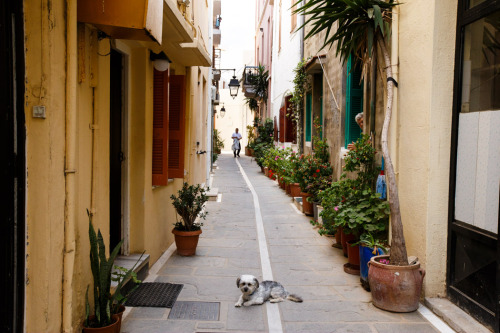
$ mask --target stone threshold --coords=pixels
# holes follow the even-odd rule
[[[427,307],[439,317],[454,330],[459,333],[491,333],[491,331],[475,319],[446,298],[430,297],[426,297],[424,302]]]
[[[113,267],[113,272],[117,271],[114,266],[119,266],[127,269],[131,269],[136,263],[139,258],[140,258],[141,254],[132,254],[127,256],[121,255],[116,258],[114,262]],[[138,279],[142,281],[146,278],[148,274],[149,268],[150,255],[145,253],[142,257],[140,261],[134,269],[134,270],[137,275]],[[113,293],[118,283],[115,281],[111,281],[111,292]],[[124,284],[124,287],[130,280],[129,278]]]

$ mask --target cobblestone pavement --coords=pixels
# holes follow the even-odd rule
[[[183,332],[370,332],[398,333],[405,332],[425,333],[438,331],[417,312],[405,314],[391,313],[377,309],[372,305],[370,293],[363,290],[359,282],[359,277],[344,273],[343,265],[347,260],[340,250],[332,247],[333,239],[319,235],[309,222],[310,218],[298,213],[291,203],[291,199],[272,181],[263,175],[255,162],[248,157],[241,157],[236,161],[232,155],[220,155],[212,184],[222,195],[221,202],[210,201],[206,204],[208,213],[195,257],[180,257],[174,252],[158,273],[156,281],[185,284],[177,301],[220,302],[219,320],[213,321],[168,319],[170,309],[160,308],[133,308],[123,321],[122,332],[130,333]],[[274,280],[281,282],[289,291],[303,297],[303,304],[287,301],[277,304],[236,308],[234,305],[240,294],[236,286],[236,278],[242,274],[251,274],[263,279],[263,269],[260,253],[265,250],[259,242],[255,208],[252,193],[240,171],[239,162],[258,196],[270,266]]]

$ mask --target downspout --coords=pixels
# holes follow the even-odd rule
[[[373,57],[372,62],[371,76],[370,81],[371,81],[370,86],[370,131],[369,131],[371,136],[375,137],[376,114],[376,110],[375,106],[376,102],[376,83],[377,74],[376,76],[377,68],[377,57]]]
[[[76,218],[75,213],[76,151],[76,142],[77,122],[76,113],[77,103],[76,98],[77,92],[76,88],[77,58],[77,5],[76,0],[67,0],[66,27],[66,91],[65,120],[66,124],[65,133],[65,207],[63,269],[62,326],[63,332],[73,332],[73,322],[72,318],[73,312],[73,278],[75,258],[75,222]]]

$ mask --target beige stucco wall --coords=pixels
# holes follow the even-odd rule
[[[124,54],[124,139],[125,159],[123,172],[124,220],[123,230],[126,241],[123,251],[129,253],[147,251],[151,266],[173,242],[171,231],[175,222],[175,213],[169,197],[182,186],[183,179],[176,179],[161,187],[152,187],[152,100],[153,68],[149,56],[149,44],[122,40],[110,42],[106,39],[100,40],[94,48],[90,43],[91,26],[80,25],[84,32],[84,38],[78,44],[83,74],[78,70],[76,86],[76,110],[71,110],[77,114],[75,192],[75,256],[71,287],[72,303],[70,310],[74,331],[77,331],[84,314],[85,290],[92,279],[89,261],[88,220],[86,209],[92,210],[94,226],[100,229],[107,246],[109,238],[109,87],[110,59],[108,55],[111,45]],[[40,3],[25,2],[26,89],[25,93],[27,174],[26,307],[26,332],[60,332],[62,327],[63,257],[65,237],[65,223],[66,93],[66,1],[52,1],[50,8]],[[206,150],[208,87],[208,68],[186,67],[173,63],[171,67],[176,74],[186,75],[186,119],[185,180],[191,183],[205,183],[207,154],[197,155],[195,150]],[[196,21],[200,34],[207,36],[206,6],[204,2],[196,16],[203,19]],[[32,118],[33,105],[45,105],[46,119]]]
[[[445,291],[446,271],[446,258],[451,125],[456,25],[456,0],[435,1],[405,2],[398,7],[400,12],[393,25],[393,36],[397,36],[388,46],[392,56],[394,74],[399,83],[396,96],[389,137],[390,150],[396,170],[405,236],[409,254],[418,256],[427,273],[424,283],[424,295],[429,296],[443,295]],[[340,108],[340,112],[336,110],[330,89],[325,78],[323,84],[324,108],[324,128],[331,150],[334,175],[339,176],[341,163],[338,154],[343,146],[345,114],[345,74],[339,61],[332,50],[318,52],[325,37],[320,34],[304,41],[304,58],[326,53],[324,61],[325,71]],[[380,153],[380,136],[384,114],[385,65],[380,57],[377,70],[375,136],[375,147]],[[365,85],[364,111],[366,116],[364,132],[369,133],[369,121],[370,101],[369,86]],[[371,74],[368,68],[367,77]]]
[[[450,0],[436,2],[428,0],[419,2],[408,2],[400,6],[399,29],[399,89],[397,89],[396,121],[391,124],[392,130],[391,135],[397,133],[398,140],[390,139],[391,151],[395,156],[396,171],[398,175],[401,209],[408,254],[418,256],[427,273],[424,283],[424,292],[426,296],[435,296],[445,293],[448,202],[452,105],[456,24],[456,1]]]
[[[25,16],[26,88],[25,92],[27,171],[26,231],[27,235],[26,248],[26,328],[28,332],[38,331],[55,332],[61,328],[62,260],[64,225],[64,196],[65,182],[64,178],[65,122],[65,51],[66,46],[64,32],[64,1],[54,1],[50,13],[45,7],[41,13],[41,6],[25,5]],[[36,105],[44,105],[46,109],[46,119],[32,118],[32,108]],[[48,26],[49,20],[57,23],[51,30]]]

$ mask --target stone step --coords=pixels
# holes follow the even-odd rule
[[[210,188],[210,190],[205,194],[207,195],[209,199],[207,200],[211,201],[215,201],[217,200],[218,192],[218,188]]]
[[[137,263],[136,268],[135,266],[134,270],[137,275],[137,278],[142,281],[146,278],[149,270],[150,255],[145,253],[140,260],[139,264],[137,262],[142,255],[138,252],[137,254],[133,254],[126,256],[121,255],[116,258],[113,267],[113,272],[117,271],[116,270],[115,266],[124,267],[122,268],[131,269]],[[115,281],[111,281],[111,293],[113,293],[118,283]],[[129,279],[123,283],[125,287],[130,280]]]

